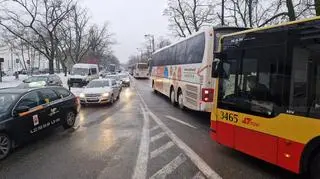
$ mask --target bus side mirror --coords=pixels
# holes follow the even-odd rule
[[[226,58],[226,54],[221,52],[215,52],[214,54],[214,58],[215,58],[212,63],[212,73],[211,75],[213,78],[224,77],[226,73],[224,66],[227,65],[224,62]]]
[[[212,75],[210,75],[214,78],[218,78],[219,77],[219,73],[220,69],[219,68],[220,64],[220,60],[219,59],[215,59],[212,64]]]

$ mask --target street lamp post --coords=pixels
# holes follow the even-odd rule
[[[145,34],[145,38],[147,38],[151,39],[151,43],[152,53],[155,52],[155,36],[151,34]]]
[[[140,57],[139,62],[141,62],[142,61],[143,53],[142,49],[138,48],[137,49],[140,53]]]

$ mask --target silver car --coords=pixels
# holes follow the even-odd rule
[[[101,104],[110,103],[110,104],[114,103],[114,101],[119,99],[120,95],[120,88],[116,81],[113,79],[97,79],[89,82],[80,95],[79,94],[81,104],[83,105],[90,104]]]

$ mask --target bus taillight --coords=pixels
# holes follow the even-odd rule
[[[202,101],[207,102],[213,102],[214,90],[215,89],[209,88],[203,88],[202,91]]]

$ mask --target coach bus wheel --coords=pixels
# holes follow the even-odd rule
[[[318,152],[318,153],[312,161],[310,165],[309,164],[310,168],[310,178],[313,179],[319,179],[320,177],[320,152]]]
[[[183,99],[183,95],[181,91],[179,91],[178,97],[178,101],[179,107],[180,109],[184,109],[185,108],[184,105]]]
[[[152,81],[152,88],[154,93],[157,93],[157,91],[154,86],[154,81]]]
[[[175,93],[173,89],[171,89],[170,94],[170,100],[173,106],[174,105],[176,104],[175,99]]]

